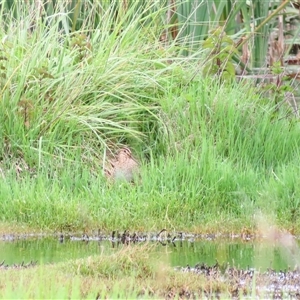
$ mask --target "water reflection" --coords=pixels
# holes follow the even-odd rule
[[[288,266],[284,258],[280,249],[271,247],[270,245],[259,242],[225,241],[220,241],[217,240],[213,241],[200,241],[193,243],[182,243],[181,247],[172,248],[170,257],[172,265],[184,266],[188,265],[192,266],[203,262],[209,265],[214,265],[217,261],[220,265],[224,264],[228,264],[242,269],[255,268],[258,270],[264,271],[270,268],[277,270],[284,269],[289,267],[294,268],[294,266]]]
[[[278,247],[273,247],[265,243],[256,241],[245,242],[234,240],[235,241],[217,240],[209,241],[205,240],[195,241],[196,242],[180,241],[162,243],[158,242],[149,242],[149,245],[155,245],[153,255],[158,259],[167,262],[173,266],[184,266],[188,265],[192,266],[198,263],[205,263],[210,266],[217,262],[220,264],[229,264],[243,269],[250,268],[255,268],[264,271],[268,268],[279,270],[283,270],[289,267],[292,269],[296,266],[288,265],[285,255]],[[23,240],[5,241],[0,241],[0,262],[5,259],[5,264],[18,264],[23,262],[37,261],[40,263],[52,263],[64,261],[71,259],[81,258],[102,253],[111,253],[122,247],[127,247],[120,243],[106,240],[98,241],[71,241],[69,238],[63,239],[57,238],[44,238]],[[134,246],[138,247],[139,243]]]

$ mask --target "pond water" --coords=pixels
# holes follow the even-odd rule
[[[206,240],[208,239],[197,239],[191,242],[187,240],[170,242],[171,241],[148,241],[149,245],[155,245],[153,252],[156,259],[168,262],[173,266],[193,266],[199,263],[204,263],[210,266],[217,262],[220,264],[228,264],[242,269],[253,268],[263,271],[271,268],[278,271],[296,267],[296,263],[290,253],[284,247],[271,245],[262,241],[251,240],[249,241],[222,239]],[[113,242],[109,240],[91,241],[73,240],[69,238],[61,239],[58,237],[41,237],[37,238],[32,238],[5,240],[0,240],[0,263],[4,260],[6,265],[19,264],[23,262],[37,261],[39,263],[51,263],[62,262],[71,259],[83,258],[92,255],[96,255],[102,253],[110,253],[126,246],[120,242]],[[145,242],[137,242],[134,246],[138,247]]]

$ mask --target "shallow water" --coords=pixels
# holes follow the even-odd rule
[[[193,266],[199,263],[204,263],[210,266],[217,262],[220,264],[228,264],[242,269],[253,268],[257,270],[264,271],[270,268],[278,271],[290,268],[294,270],[297,262],[289,252],[284,247],[280,247],[268,244],[262,241],[251,240],[246,242],[238,239],[233,240],[223,239],[208,240],[206,239],[199,239],[192,242],[187,240],[170,242],[171,241],[150,241],[148,245],[155,245],[152,247],[155,259],[160,260],[173,266]],[[37,261],[39,263],[53,263],[66,261],[72,259],[82,258],[103,253],[111,253],[116,250],[128,246],[118,242],[114,242],[107,240],[93,241],[72,240],[68,238],[61,240],[57,237],[40,237],[36,238],[15,239],[7,241],[0,241],[0,263],[4,260],[6,265],[19,264],[23,262]],[[138,242],[134,246],[138,247],[145,242]]]

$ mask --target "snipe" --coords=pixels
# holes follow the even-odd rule
[[[124,180],[129,182],[133,182],[134,177],[138,170],[138,163],[133,157],[130,149],[126,147],[125,147],[121,149],[120,149],[116,158],[116,159],[110,161],[111,168],[105,170],[105,175],[109,178],[113,179],[114,180]]]

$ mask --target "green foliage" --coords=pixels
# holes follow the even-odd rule
[[[279,106],[274,116],[274,104],[262,100],[250,86],[237,85],[233,83],[224,85],[198,75],[199,64],[195,64],[194,58],[178,57],[170,64],[169,59],[178,50],[161,48],[152,36],[158,27],[151,14],[147,20],[148,7],[140,14],[127,15],[131,25],[126,27],[122,22],[115,24],[113,16],[102,14],[103,20],[94,32],[89,31],[89,22],[83,30],[66,35],[59,30],[60,14],[53,14],[49,27],[33,10],[18,11],[15,5],[15,11],[1,16],[2,27],[0,31],[4,59],[0,60],[2,79],[0,109],[0,177],[0,201],[1,221],[17,221],[34,227],[69,230],[97,227],[112,229],[184,228],[201,231],[218,229],[226,223],[225,231],[240,228],[239,220],[250,226],[255,226],[252,217],[257,208],[263,207],[259,201],[263,192],[270,189],[274,172],[288,187],[291,178],[282,171],[289,165],[297,177],[299,172],[293,164],[299,157],[299,124],[287,117],[284,109]],[[141,162],[141,182],[135,186],[123,184],[109,184],[102,175],[105,155],[122,144],[129,145]],[[219,28],[204,43],[217,67],[211,64],[212,71],[226,81],[233,75],[231,58],[235,50],[232,39]],[[286,210],[296,211],[298,203],[286,204]],[[285,199],[279,199],[274,205],[274,211],[278,211]],[[31,31],[31,17],[36,16],[36,27]],[[17,22],[13,15],[17,12],[22,22]],[[277,194],[288,196],[294,189],[288,189],[286,194]],[[189,74],[197,74],[192,81]]]
[[[279,103],[279,99],[282,99],[285,93],[288,92],[292,92],[293,90],[290,84],[290,80],[288,76],[284,76],[282,68],[280,62],[278,61],[279,62],[275,62],[271,68],[272,75],[273,74],[278,76],[277,77],[276,83],[274,83],[269,86],[271,91],[275,94],[274,95],[275,103]]]
[[[281,2],[268,0],[268,1],[253,0],[249,1],[222,1],[224,0],[186,1],[178,0],[176,3],[176,10],[175,17],[171,18],[169,26],[178,28],[177,42],[185,49],[181,52],[186,55],[196,55],[198,49],[201,48],[202,41],[207,40],[213,30],[219,26],[223,27],[223,31],[235,41],[237,49],[248,41],[247,47],[250,54],[249,60],[246,67],[250,69],[265,66],[269,46],[268,43],[268,38],[274,30],[278,24],[278,18],[281,13],[285,13],[284,9],[289,12],[287,17],[292,19],[295,23],[299,24],[298,9],[295,10],[292,1],[286,0]],[[239,63],[243,64],[240,60],[240,54],[234,55],[234,59]],[[284,32],[288,31],[289,26],[284,26]]]
[[[276,79],[270,83],[263,87],[263,90],[267,91],[271,96],[273,99],[275,104],[277,105],[282,102],[284,101],[285,95],[288,92],[293,92],[293,89],[290,83],[291,82],[290,78],[284,75],[284,71],[281,65],[280,61],[276,61],[271,68],[271,74],[276,75]]]
[[[225,86],[205,80],[193,81],[189,88],[178,88],[177,83],[170,82],[170,93],[160,99],[161,108],[164,112],[164,121],[168,129],[168,144],[166,144],[165,155],[155,155],[150,149],[149,162],[142,160],[141,179],[138,185],[116,184],[110,185],[101,174],[101,165],[97,167],[90,165],[88,157],[98,151],[84,145],[79,153],[73,145],[76,141],[76,135],[68,142],[74,154],[67,160],[56,159],[43,164],[36,177],[24,176],[17,178],[13,167],[0,184],[0,209],[4,212],[1,216],[2,221],[16,220],[20,223],[25,223],[35,227],[62,230],[82,230],[90,228],[143,230],[169,228],[202,231],[221,231],[240,230],[241,221],[245,226],[255,226],[255,221],[251,218],[257,209],[267,209],[265,202],[260,200],[267,198],[273,206],[273,211],[278,213],[278,222],[283,222],[284,216],[279,213],[282,206],[292,215],[299,205],[297,201],[290,203],[285,200],[292,195],[297,200],[298,189],[286,189],[283,194],[284,186],[290,186],[292,178],[290,174],[294,173],[295,178],[300,174],[295,162],[299,156],[299,125],[285,117],[285,109],[279,109],[275,120],[272,103],[266,104],[248,87],[240,85],[232,87]],[[274,174],[281,180],[277,184],[274,178]],[[289,176],[284,170],[290,167]]]
[[[90,29],[91,22],[87,20],[82,31],[64,35],[59,30],[58,7],[54,6],[51,17],[45,19],[29,5],[24,6],[24,12],[15,2],[10,8],[11,15],[2,10],[1,21],[3,25],[0,35],[3,39],[3,57],[1,61],[2,95],[0,119],[4,125],[1,130],[2,144],[0,151],[2,157],[25,160],[32,170],[47,164],[47,160],[64,159],[83,156],[93,168],[102,163],[99,156],[94,149],[98,148],[99,152],[104,152],[106,147],[112,149],[119,144],[139,144],[140,150],[158,142],[159,134],[164,134],[163,125],[157,115],[160,111],[157,99],[162,94],[165,81],[169,76],[166,64],[159,71],[159,77],[154,66],[160,63],[160,57],[150,44],[144,44],[144,49],[140,49],[140,42],[147,27],[152,29],[152,16],[148,16],[148,26],[138,28],[143,16],[143,23],[147,20],[145,16],[150,8],[146,5],[140,15],[132,19],[129,14],[136,14],[132,8],[125,14],[131,21],[127,28],[120,30],[124,25],[123,18],[116,24],[114,16],[103,11],[102,21],[93,33]],[[14,15],[16,12],[22,22],[16,23]],[[32,16],[36,17],[33,30],[31,20]],[[55,3],[62,9],[68,9],[61,3]],[[137,52],[144,53],[141,57],[135,56]],[[94,4],[92,12],[101,4]],[[152,134],[157,131],[157,138]],[[107,5],[107,12],[111,11]],[[87,1],[88,6],[93,4]]]
[[[208,61],[205,65],[203,72],[204,76],[212,75],[216,75],[222,81],[229,81],[235,79],[235,69],[232,58],[234,54],[239,54],[236,48],[233,40],[224,32],[224,28],[220,27],[213,31],[212,31],[208,38],[204,41],[203,45],[203,49],[209,50],[209,54]]]

